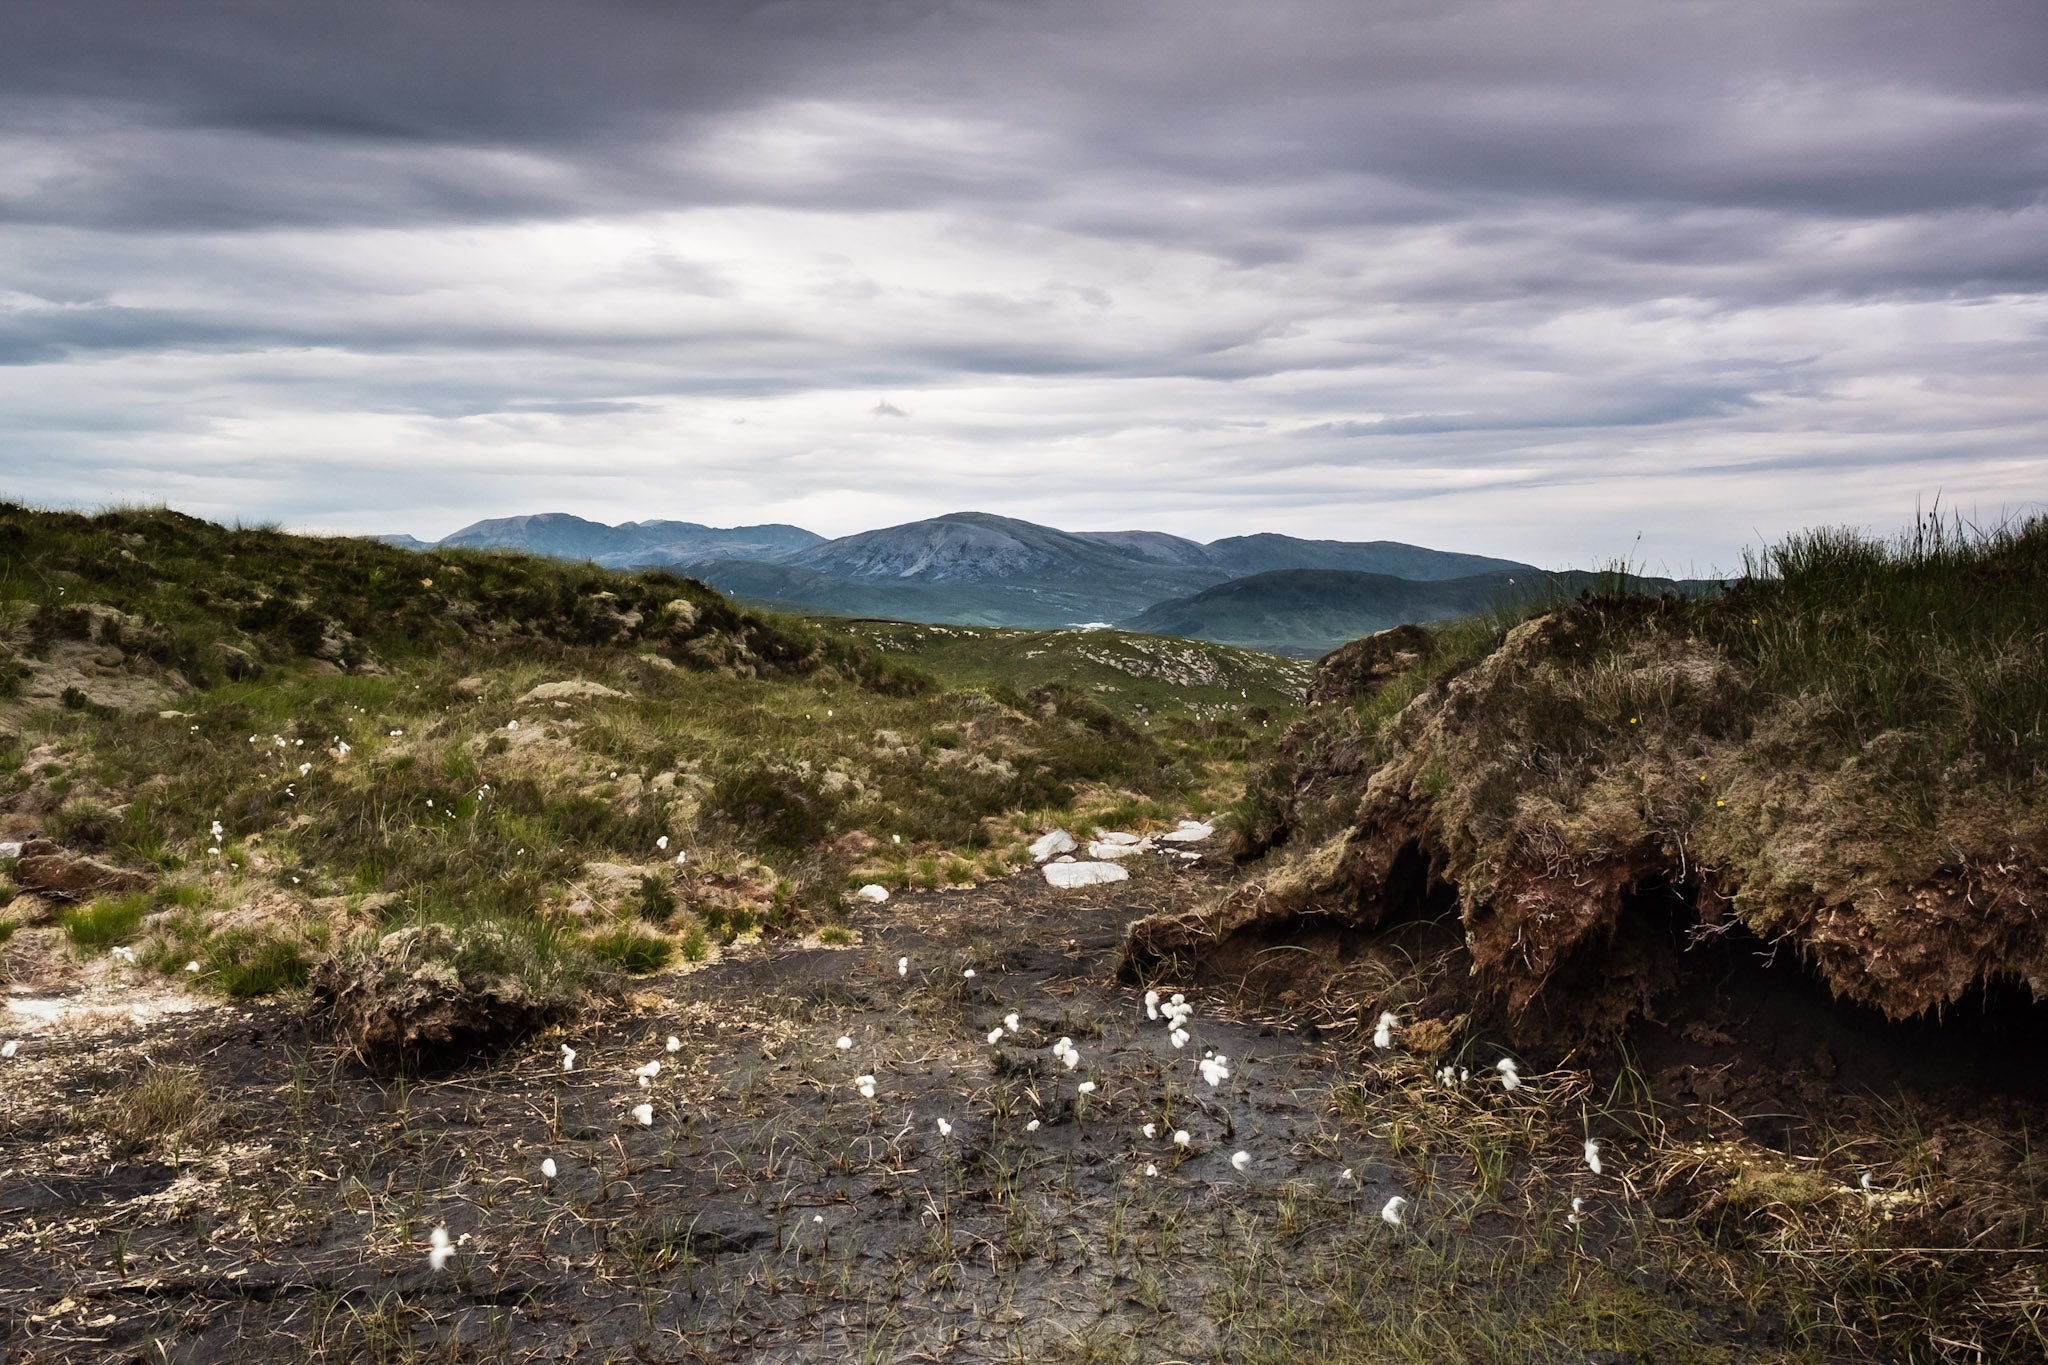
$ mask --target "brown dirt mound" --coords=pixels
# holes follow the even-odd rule
[[[313,1013],[346,1052],[372,1071],[394,1071],[456,1062],[497,1049],[568,1013],[569,1001],[536,967],[531,950],[487,926],[455,931],[441,924],[400,929],[373,940],[361,939],[319,963],[310,980]]]
[[[1265,859],[1259,876],[1211,907],[1134,924],[1125,949],[1130,970],[1232,954],[1318,923],[1369,932],[1416,917],[1427,903],[1455,913],[1471,968],[1473,1004],[1496,1012],[1518,1041],[1572,1043],[1613,1034],[1677,985],[1684,963],[1668,931],[1675,918],[1684,939],[1740,928],[1806,964],[1836,997],[1898,1020],[1937,1011],[2002,982],[2047,991],[2048,826],[2033,795],[1951,773],[1932,785],[1888,761],[1910,745],[1870,742],[1846,756],[1818,740],[1811,699],[1760,696],[1737,664],[1680,622],[1688,608],[1667,599],[1585,600],[1516,627],[1475,664],[1424,685],[1398,710],[1371,705],[1429,646],[1395,632],[1357,642],[1324,660],[1313,693],[1320,705],[1288,734],[1240,828],[1239,857]]]
[[[95,895],[144,889],[151,884],[151,879],[143,874],[119,868],[92,858],[68,853],[51,840],[33,839],[24,844],[13,878],[24,891],[61,901],[79,901]]]

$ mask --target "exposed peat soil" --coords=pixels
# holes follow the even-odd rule
[[[1127,923],[1216,893],[1225,874],[1204,865],[1143,867],[1128,884],[1055,893],[1033,872],[968,890],[901,895],[858,916],[850,946],[763,945],[697,972],[653,977],[615,1013],[542,1036],[495,1061],[407,1081],[366,1077],[307,1032],[294,1003],[107,1014],[35,1028],[6,1015],[23,1048],[0,1069],[0,1361],[471,1360],[1188,1360],[1737,1360],[1803,1358],[1725,1294],[1677,1282],[1635,1240],[1639,1199],[1618,1145],[1603,1179],[1584,1170],[1578,1144],[1587,1083],[1579,1073],[1534,1074],[1511,1096],[1486,1075],[1446,1088],[1424,1058],[1374,1053],[1355,1029],[1312,1026],[1188,983],[1192,1039],[1178,1051],[1115,970]],[[116,1144],[108,1116],[154,1069],[185,1068],[204,1092],[208,1119],[183,1140]],[[1195,1074],[1205,1050],[1226,1054],[1231,1076],[1213,1089]],[[430,1234],[443,1226],[454,1248],[443,1270],[430,1267]],[[18,938],[13,1000],[35,994]],[[1404,1228],[1379,1216],[1393,1194],[1411,1199]],[[1049,1049],[1064,1035],[1082,1057],[1071,1071]],[[634,1070],[657,1059],[662,1071],[642,1088]],[[1020,1029],[987,1043],[1013,1011]]]

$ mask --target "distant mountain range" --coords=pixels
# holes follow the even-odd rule
[[[623,568],[666,567],[698,577],[732,596],[790,610],[959,624],[1041,627],[1100,622],[1293,654],[1315,654],[1387,625],[1468,615],[1540,577],[1555,590],[1564,580],[1513,561],[1386,541],[1344,542],[1259,533],[1203,543],[1153,531],[1069,532],[992,514],[967,511],[830,540],[789,524],[715,528],[689,522],[652,521],[610,526],[559,512],[481,521],[432,543],[395,535],[380,538],[410,548],[508,549]]]

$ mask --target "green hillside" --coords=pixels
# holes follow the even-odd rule
[[[1276,713],[1288,704],[1284,667],[1204,645],[1191,668],[1210,683],[1176,708],[1167,664],[1146,678],[1098,664],[1131,690],[1090,689],[1085,673],[981,667],[968,653],[896,648],[884,629],[868,638],[744,608],[668,572],[629,574],[509,553],[411,551],[377,542],[226,528],[158,509],[85,517],[4,506],[0,518],[0,840],[51,845],[0,882],[0,918],[99,953],[123,944],[168,973],[199,963],[198,980],[241,995],[292,984],[406,926],[448,932],[441,950],[514,978],[542,1015],[631,971],[703,953],[758,928],[820,933],[840,922],[854,886],[968,883],[1017,867],[1029,838],[1052,822],[1150,822],[1207,811],[1230,799],[1267,735],[1250,688]],[[107,896],[66,897],[47,879],[89,864],[106,872]]]

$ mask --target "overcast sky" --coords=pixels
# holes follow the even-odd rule
[[[1080,528],[1392,538],[1563,565],[1632,554],[1654,569],[1731,567],[1743,545],[1808,523],[1905,524],[1920,498],[1994,517],[2048,497],[2048,10],[2037,0],[1505,0],[774,0],[10,0],[0,12],[0,496],[71,507],[150,499],[210,517],[437,537],[479,517],[561,509],[604,520],[792,521],[830,535],[966,508]]]

